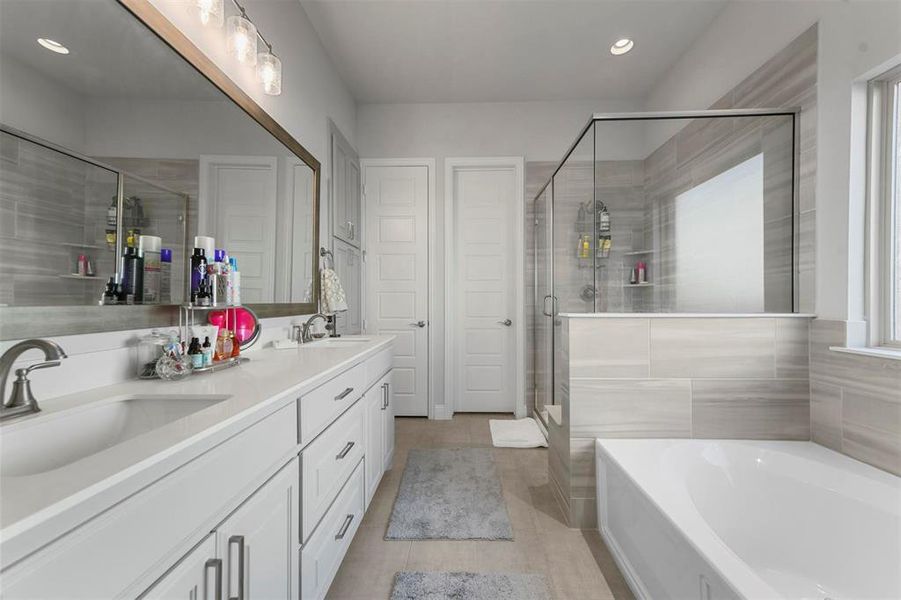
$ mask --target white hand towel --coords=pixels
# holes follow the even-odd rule
[[[330,315],[348,310],[345,293],[337,274],[332,268],[323,268],[321,271],[321,289],[320,312]]]

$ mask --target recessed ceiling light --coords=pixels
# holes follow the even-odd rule
[[[54,40],[46,38],[38,38],[37,41],[40,45],[46,49],[56,53],[65,55],[69,53],[69,49],[60,43]]]
[[[622,38],[615,42],[610,48],[611,54],[616,55],[622,55],[630,51],[633,47],[634,43],[631,39],[627,38]]]

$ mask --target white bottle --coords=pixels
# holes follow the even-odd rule
[[[237,262],[235,257],[229,257],[230,266],[228,275],[230,283],[230,305],[241,305],[240,282],[240,273],[237,267]]]

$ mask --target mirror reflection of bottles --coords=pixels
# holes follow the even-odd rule
[[[191,304],[198,306],[236,306],[241,304],[240,287],[240,275],[235,257],[229,257],[225,249],[215,249],[215,240],[207,236],[196,236],[194,252],[190,260],[191,284]]]
[[[144,273],[143,264],[143,259],[140,254],[138,248],[128,246],[122,260],[122,274],[121,289],[119,301],[125,304],[139,304],[143,302],[143,277]]]
[[[161,266],[161,248],[162,240],[159,236],[147,235],[140,235],[138,239],[138,250],[143,260],[143,296],[142,300],[144,304],[160,304],[162,280]]]

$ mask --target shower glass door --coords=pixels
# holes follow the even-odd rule
[[[534,233],[535,245],[535,296],[534,333],[535,353],[534,376],[535,385],[534,412],[547,424],[547,406],[553,404],[553,334],[552,321],[553,299],[552,278],[553,272],[552,187],[550,183],[535,200],[535,229]]]

